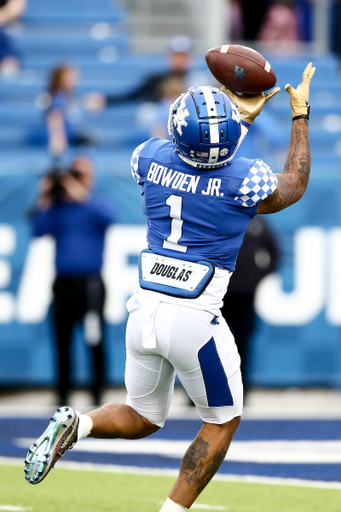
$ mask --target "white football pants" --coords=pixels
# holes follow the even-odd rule
[[[203,421],[209,423],[222,424],[242,414],[243,392],[240,368],[240,359],[233,336],[222,316],[216,317],[208,312],[164,302],[158,302],[152,313],[147,309],[143,310],[143,299],[142,306],[131,313],[128,320],[126,334],[126,349],[127,353],[125,379],[128,394],[126,403],[155,425],[162,427],[165,422],[170,405],[174,388],[175,373],[177,375],[188,395],[195,404]],[[145,343],[146,338],[143,334],[146,328],[145,319],[150,320],[148,325],[154,341]]]

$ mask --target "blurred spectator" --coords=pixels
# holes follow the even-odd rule
[[[192,53],[193,45],[189,37],[182,35],[174,36],[169,42],[167,55],[168,67],[164,72],[149,75],[137,88],[130,92],[124,94],[112,96],[111,95],[105,96],[100,94],[96,94],[89,95],[90,99],[97,102],[99,105],[102,100],[102,106],[112,106],[127,102],[136,101],[140,101],[141,103],[137,110],[137,116],[136,120],[137,124],[149,128],[151,136],[160,136],[168,138],[167,127],[167,123],[170,104],[182,93],[186,91],[188,87],[212,82],[212,76],[208,71],[200,72],[193,70],[193,57]]]
[[[243,379],[244,391],[246,395],[250,388],[249,373],[250,340],[255,328],[255,319],[254,300],[257,286],[262,279],[277,268],[279,256],[279,251],[275,237],[263,217],[258,215],[250,223],[245,235],[242,247],[237,258],[236,270],[232,275],[224,301],[222,313],[234,336],[241,359],[241,368]]]
[[[0,0],[0,73],[8,75],[14,74],[19,70],[20,64],[18,51],[12,39],[6,31],[6,27],[18,19],[22,15],[26,8],[27,3],[26,0]]]
[[[105,378],[105,365],[103,347],[103,311],[105,295],[104,285],[100,274],[102,265],[105,232],[108,226],[114,222],[114,214],[110,205],[92,193],[94,178],[93,162],[81,156],[73,161],[69,170],[62,173],[55,170],[42,179],[38,205],[33,217],[34,236],[52,235],[56,242],[56,277],[53,287],[53,321],[57,345],[58,393],[58,404],[68,403],[68,395],[71,387],[70,350],[73,330],[77,321],[83,319],[85,338],[92,351],[93,377],[91,387],[94,403],[99,405]]]
[[[264,21],[259,31],[257,41],[275,43],[275,47],[272,43],[271,49],[284,50],[288,48],[292,52],[292,44],[288,47],[288,43],[295,43],[300,40],[299,27],[297,13],[295,9],[295,0],[275,0],[268,10]]]
[[[227,12],[227,23],[229,27],[228,34],[232,41],[241,41],[244,35],[243,12],[242,7],[241,0],[229,0],[226,5],[228,5]]]
[[[336,54],[341,62],[341,0],[333,0],[332,4],[331,17],[331,23],[332,27],[331,34],[331,47],[332,51]]]
[[[295,5],[295,9],[297,13],[300,37],[300,41],[311,41],[312,37],[314,18],[315,0],[296,0]]]
[[[148,76],[138,88],[126,94],[114,96],[107,96],[106,101],[107,105],[113,105],[123,102],[127,102],[136,100],[158,102],[161,98],[161,91],[160,87],[165,78],[171,77],[186,80],[186,87],[188,83],[186,77],[192,66],[192,42],[189,37],[180,35],[171,39],[168,46],[168,70]]]
[[[188,37],[183,35],[179,35],[172,38],[169,42],[167,50],[167,68],[164,72],[149,75],[145,79],[138,87],[127,93],[116,95],[104,95],[100,93],[92,94],[88,95],[89,100],[95,103],[98,108],[108,106],[134,101],[158,103],[161,99],[162,91],[161,85],[166,78],[174,78],[179,80],[183,80],[185,90],[190,86],[197,86],[201,84],[212,82],[212,77],[208,71],[202,72],[193,71],[193,57],[192,53],[193,47],[192,40]]]
[[[179,77],[169,76],[163,80],[163,81],[160,85],[160,99],[157,105],[157,109],[155,114],[155,118],[152,129],[151,134],[152,137],[161,137],[166,139],[171,137],[168,133],[167,126],[170,107],[179,96],[187,90],[183,79]]]
[[[157,103],[149,102],[142,104],[138,110],[137,119],[138,124],[150,127],[150,137],[161,137],[167,139],[170,137],[168,133],[167,126],[169,114],[169,109],[172,104],[180,95],[186,91],[186,86],[182,78],[171,75],[165,78],[159,85],[158,92],[160,99]]]
[[[88,133],[82,125],[83,116],[82,107],[92,110],[96,110],[98,105],[87,98],[86,102],[82,106],[82,100],[75,95],[75,91],[79,81],[79,71],[74,65],[62,65],[54,68],[51,72],[48,90],[48,96],[46,112],[46,118],[48,137],[48,146],[51,153],[55,155],[60,155],[67,149],[69,145],[90,145],[96,142],[93,136]]]
[[[241,0],[240,3],[241,3],[243,18],[244,32],[243,39],[249,41],[253,41],[257,39],[258,33],[262,24],[264,20],[265,14],[267,10],[269,2],[268,0]]]

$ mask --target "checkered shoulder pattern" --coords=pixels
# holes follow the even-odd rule
[[[145,142],[141,144],[134,150],[134,151],[132,155],[131,162],[131,169],[132,175],[134,179],[138,184],[142,182],[142,179],[138,172],[138,162],[140,155],[141,152],[146,143]]]
[[[234,197],[235,201],[240,205],[246,207],[252,207],[272,194],[277,187],[277,178],[268,166],[261,160],[256,160],[243,181],[241,187],[238,192],[238,195]]]

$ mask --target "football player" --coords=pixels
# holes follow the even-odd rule
[[[296,90],[288,84],[285,88],[290,95],[292,126],[289,146],[283,174],[274,174],[262,160],[235,159],[235,154],[249,127],[260,113],[264,104],[278,92],[279,87],[266,94],[247,96],[209,86],[191,88],[174,102],[170,110],[168,126],[174,142],[154,137],[138,147],[132,155],[132,173],[142,192],[142,206],[148,222],[147,234],[148,248],[141,253],[139,268],[140,287],[126,305],[130,313],[126,333],[127,356],[126,373],[127,401],[125,405],[111,403],[82,415],[67,407],[58,409],[44,433],[30,449],[25,462],[26,479],[33,485],[43,480],[60,456],[78,440],[85,437],[139,439],[154,433],[164,425],[170,405],[176,374],[195,405],[203,421],[202,428],[184,455],[177,480],[162,508],[161,512],[182,512],[189,508],[222,464],[242,413],[243,393],[239,355],[232,335],[219,310],[248,224],[254,215],[277,212],[298,201],[304,194],[308,184],[311,162],[308,131],[309,109],[308,103],[310,82],[315,70],[310,63],[304,71],[301,84]]]

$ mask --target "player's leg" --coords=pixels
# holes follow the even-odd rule
[[[44,433],[31,447],[26,457],[25,466],[26,480],[35,485],[44,479],[60,457],[78,440],[84,437],[137,439],[145,437],[157,431],[164,423],[169,408],[174,386],[174,371],[169,362],[159,355],[157,349],[151,350],[144,350],[142,344],[142,333],[132,314],[128,320],[127,331],[127,345],[126,384],[128,392],[127,405],[121,404],[107,404],[100,408],[79,416],[70,408],[66,407],[60,408],[52,418],[51,422]]]
[[[126,341],[127,353],[125,377],[125,381],[128,394],[126,405],[121,404],[109,403],[98,409],[89,412],[85,415],[91,418],[92,422],[90,437],[101,438],[116,438],[137,439],[145,437],[157,431],[164,423],[169,409],[174,387],[174,370],[172,366],[161,354],[163,344],[158,342],[154,348],[147,348],[143,347],[142,332],[133,312],[128,319],[126,334]]]
[[[59,408],[53,416],[47,428],[34,444],[30,447],[25,460],[25,479],[32,484],[38,484],[47,476],[58,460],[67,450],[72,448],[78,440],[88,436],[98,438],[117,438],[136,439],[145,437],[157,431],[159,427],[153,424],[133,410],[129,405],[111,403],[83,415],[66,406]]]
[[[189,508],[214,475],[222,463],[239,422],[242,411],[243,392],[240,368],[240,358],[230,330],[222,317],[214,318],[212,314],[188,308],[176,308],[171,315],[168,305],[167,317],[172,317],[172,326],[169,347],[169,359],[188,394],[195,404],[204,422],[202,429],[188,449],[182,461],[178,478],[167,500],[162,508],[162,512],[181,512],[178,507]],[[156,331],[158,322],[162,318],[162,305],[156,321]]]
[[[225,457],[231,441],[240,421],[240,417],[236,417],[230,421],[221,425],[215,424],[205,423],[192,443],[186,452],[182,460],[179,475],[169,496],[172,501],[186,508],[190,507],[215,474],[221,465]],[[166,503],[163,510],[168,510],[167,503]]]
[[[138,439],[146,437],[157,431],[160,427],[152,423],[138,413],[131,407],[125,404],[113,403],[108,403],[97,409],[91,411],[80,417],[86,416],[92,419],[91,430],[87,435],[85,431],[82,437],[87,437],[111,439],[119,438],[128,439]]]

